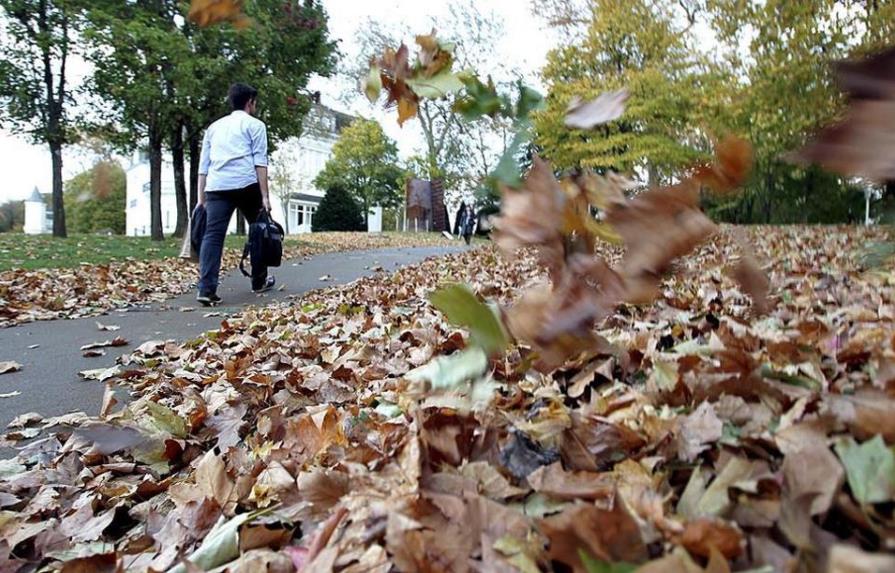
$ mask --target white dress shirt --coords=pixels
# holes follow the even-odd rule
[[[244,111],[237,110],[211,124],[206,131],[203,141],[200,159],[199,174],[207,176],[206,191],[238,190],[258,182],[255,166],[268,166],[268,150],[267,133],[265,124]]]

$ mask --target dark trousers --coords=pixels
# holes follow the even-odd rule
[[[199,291],[203,293],[217,291],[224,244],[228,227],[235,209],[239,209],[249,225],[256,220],[262,208],[261,192],[258,183],[242,189],[206,192],[205,206],[207,219],[205,231],[200,250],[200,270]],[[251,270],[252,278],[252,288],[257,289],[263,286],[267,277],[267,267],[256,268],[253,266]]]

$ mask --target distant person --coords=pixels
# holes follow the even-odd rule
[[[462,233],[461,220],[463,214],[466,210],[467,207],[465,201],[461,203],[456,215],[454,224],[453,233],[458,238],[462,237]]]
[[[217,292],[224,243],[230,220],[235,209],[239,210],[251,225],[262,211],[270,211],[268,184],[268,146],[266,125],[252,116],[256,113],[258,92],[255,88],[238,82],[230,87],[228,99],[233,112],[211,124],[205,133],[201,152],[198,185],[198,204],[204,206],[207,216],[205,231],[200,250],[200,274],[197,301],[207,306],[222,302]],[[260,293],[272,290],[276,278],[268,275],[266,267],[251,267],[252,292]]]
[[[475,223],[475,215],[474,211],[471,207],[464,205],[464,207],[460,214],[460,232],[468,246],[470,244],[474,229]]]

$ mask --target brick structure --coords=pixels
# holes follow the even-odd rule
[[[443,181],[439,179],[432,181],[417,179],[412,179],[407,182],[405,190],[405,230],[410,231],[418,231],[422,232],[431,231],[439,232],[448,230],[448,218],[444,202]]]
[[[447,213],[444,201],[444,195],[443,180],[438,178],[431,181],[430,185],[431,193],[432,215],[432,230],[438,232],[449,231],[449,225]]]

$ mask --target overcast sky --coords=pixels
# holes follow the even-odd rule
[[[433,21],[447,14],[451,0],[322,0],[330,16],[330,29],[332,36],[340,41],[343,53],[354,53],[356,46],[355,37],[358,29],[371,17],[381,21],[403,22],[412,30],[424,33],[430,29]],[[526,0],[477,0],[476,4],[480,11],[490,11],[503,21],[505,36],[498,42],[498,57],[510,67],[520,70],[529,80],[534,80],[545,61],[546,54],[553,44],[549,33],[542,29],[542,22],[531,14]],[[0,185],[0,201],[25,198],[36,185],[43,192],[50,192],[51,178],[49,153],[42,147],[32,145],[27,141],[0,129],[0,157],[2,161],[3,181]],[[358,98],[351,102],[337,102],[333,99],[341,92],[343,84],[335,80],[317,79],[311,83],[311,88],[323,92],[323,103],[344,111],[381,120],[388,134],[398,141],[402,156],[407,157],[419,147],[418,129],[408,121],[402,129],[398,127],[394,112],[387,114]],[[66,179],[90,166],[92,159],[85,153],[70,148],[64,158]]]

